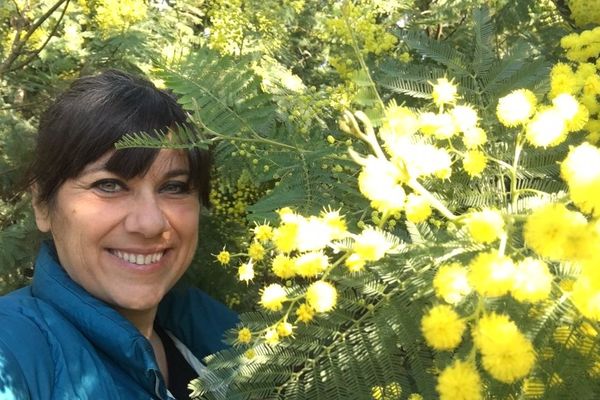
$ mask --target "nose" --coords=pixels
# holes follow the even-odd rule
[[[156,196],[152,193],[138,193],[131,202],[128,214],[125,220],[125,228],[128,232],[141,234],[145,238],[153,238],[162,235],[169,227],[168,219],[166,217]]]

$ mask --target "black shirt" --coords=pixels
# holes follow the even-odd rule
[[[198,375],[185,359],[181,353],[176,347],[175,344],[171,338],[162,328],[155,324],[155,329],[162,342],[166,356],[169,375],[168,391],[178,400],[189,400],[191,392],[187,387],[190,381],[198,377]]]

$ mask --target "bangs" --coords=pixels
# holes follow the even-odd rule
[[[110,172],[120,176],[126,179],[130,179],[136,177],[143,177],[147,172],[158,155],[160,149],[150,148],[129,148],[118,150],[110,157],[106,164],[106,169]]]

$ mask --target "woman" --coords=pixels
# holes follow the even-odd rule
[[[172,288],[188,267],[196,249],[200,208],[208,200],[209,156],[199,149],[186,151],[142,148],[115,150],[115,143],[128,133],[145,132],[155,135],[169,135],[169,130],[186,125],[186,115],[174,99],[145,80],[117,71],[108,71],[99,75],[79,79],[48,109],[41,119],[31,181],[36,224],[41,231],[51,233],[52,240],[43,244],[37,259],[32,284],[0,299],[0,399],[180,399],[189,397],[188,382],[206,369],[198,360],[223,348],[222,333],[235,325],[237,318],[229,309],[197,290]]]

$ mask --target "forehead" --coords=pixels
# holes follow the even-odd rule
[[[168,173],[177,172],[184,174],[189,174],[189,165],[188,158],[184,152],[180,150],[161,149],[158,153],[156,157],[151,163],[148,169],[140,174],[139,177],[143,177],[147,175],[154,176],[160,176]],[[107,165],[116,152],[115,149],[106,153],[98,159],[86,165],[80,175],[85,175],[101,171],[116,172],[114,173],[124,172],[126,176],[128,171],[109,171]]]

